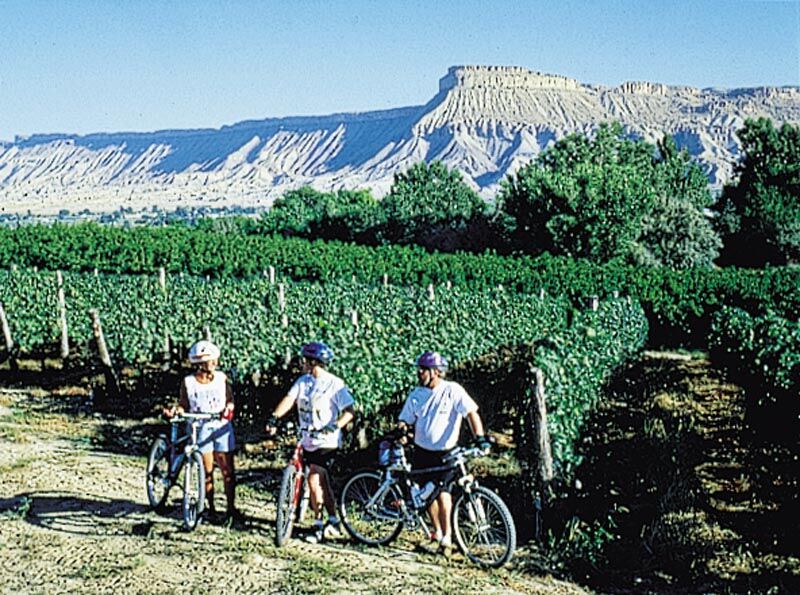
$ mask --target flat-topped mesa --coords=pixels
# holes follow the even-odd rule
[[[665,84],[642,81],[628,81],[621,84],[616,90],[622,93],[629,94],[651,95],[660,96],[665,96],[677,90],[686,91],[694,90],[688,87],[682,87],[678,89]]]
[[[579,91],[584,88],[578,81],[559,75],[546,74],[532,71],[522,67],[488,66],[454,66],[449,68],[446,75],[439,80],[439,92],[445,92],[451,89],[462,88],[515,88],[538,89],[551,89],[573,91]]]

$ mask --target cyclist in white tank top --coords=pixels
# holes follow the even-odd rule
[[[209,341],[199,341],[190,348],[189,361],[197,366],[194,374],[186,376],[181,384],[179,405],[164,411],[169,416],[184,412],[218,414],[220,418],[204,421],[198,430],[198,442],[204,465],[206,476],[206,491],[209,515],[216,516],[214,500],[213,479],[214,463],[218,465],[222,475],[227,504],[227,518],[234,521],[239,515],[235,507],[235,478],[234,455],[235,442],[232,421],[234,406],[232,391],[225,374],[217,370],[220,349]]]

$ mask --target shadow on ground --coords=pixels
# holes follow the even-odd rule
[[[745,421],[744,395],[705,360],[683,358],[647,357],[622,369],[608,384],[608,397],[590,420],[580,448],[585,459],[577,474],[584,487],[571,502],[576,514],[590,525],[607,527],[616,539],[603,541],[596,533],[586,538],[603,542],[595,559],[576,563],[572,571],[601,592],[727,592],[800,593],[800,573],[797,480],[797,449],[757,440]]]

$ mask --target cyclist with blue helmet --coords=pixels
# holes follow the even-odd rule
[[[303,459],[310,465],[309,480],[311,506],[316,515],[313,532],[308,540],[319,543],[324,537],[334,537],[341,534],[334,496],[328,476],[328,468],[341,442],[341,431],[354,417],[354,399],[349,389],[341,378],[331,373],[327,368],[335,356],[330,347],[320,342],[312,342],[303,346],[300,354],[303,358],[303,373],[293,384],[286,395],[278,404],[267,425],[267,433],[275,434],[277,419],[287,414],[296,403],[298,411],[299,422],[302,433]],[[327,510],[329,516],[327,526],[323,521],[323,509]]]
[[[437,352],[425,351],[413,362],[417,369],[418,385],[410,392],[399,416],[399,428],[403,435],[412,431],[415,446],[412,458],[412,469],[422,469],[445,466],[444,457],[457,446],[462,420],[467,419],[478,445],[487,451],[490,444],[485,435],[482,421],[477,411],[478,406],[461,385],[444,379],[449,366],[447,360]],[[439,471],[419,476],[419,484],[432,481],[439,493],[428,508],[434,532],[430,538],[438,543],[440,552],[447,556],[452,554],[452,528],[451,524],[452,498],[449,490],[451,471]]]

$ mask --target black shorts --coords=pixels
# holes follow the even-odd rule
[[[415,445],[412,457],[412,478],[418,485],[422,486],[429,481],[433,481],[439,485],[441,491],[450,491],[450,484],[454,481],[458,471],[452,467],[447,469],[435,471],[428,473],[422,473],[425,469],[444,466],[445,464],[443,460],[453,449],[438,451],[431,451]]]
[[[337,452],[337,449],[326,449],[324,448],[311,451],[304,448],[303,451],[303,459],[305,464],[311,464],[328,469]]]

